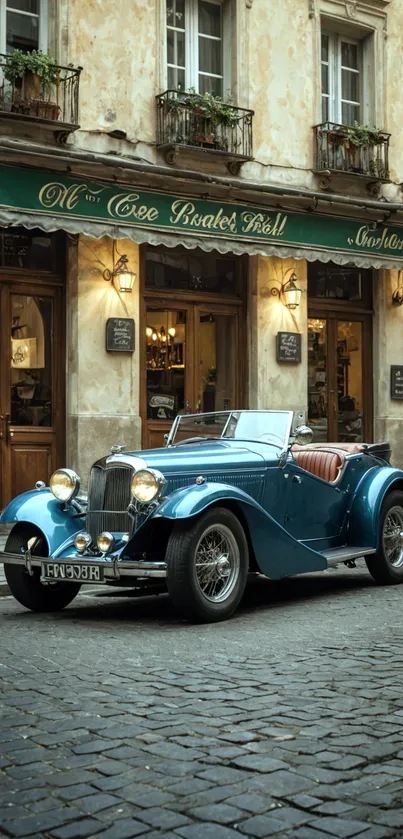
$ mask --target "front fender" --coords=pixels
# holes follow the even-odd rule
[[[387,493],[395,488],[403,489],[403,471],[393,467],[373,468],[364,475],[356,490],[353,499],[349,518],[348,535],[348,544],[366,547],[380,547],[380,535],[379,520],[382,504]]]
[[[158,519],[185,520],[198,515],[217,502],[233,502],[242,512],[242,517],[246,520],[259,570],[268,577],[275,579],[290,575],[327,569],[327,562],[324,557],[296,540],[252,498],[241,489],[228,485],[208,482],[204,484],[180,489],[172,493],[159,507],[142,527],[153,527],[152,522]],[[136,534],[131,542],[135,550]]]
[[[77,532],[83,529],[82,518],[78,516],[77,511],[72,507],[66,508],[64,504],[56,499],[49,489],[31,490],[16,497],[4,509],[0,518],[0,523],[10,523],[25,522],[33,524],[41,530],[46,538],[50,556]]]

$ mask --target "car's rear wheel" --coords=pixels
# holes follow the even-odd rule
[[[80,590],[80,584],[59,582],[53,583],[42,583],[40,579],[40,569],[32,567],[32,575],[21,566],[6,563],[4,566],[5,576],[11,592],[17,601],[30,610],[38,612],[52,612],[61,610],[73,600]],[[18,526],[9,534],[4,551],[20,554],[30,548],[32,555],[46,557],[48,553],[46,541],[41,531],[30,525]]]
[[[378,552],[366,559],[368,569],[375,580],[380,584],[387,585],[403,583],[403,491],[393,491],[386,496],[381,509],[380,522],[380,548]]]
[[[214,507],[198,518],[176,523],[169,539],[166,555],[167,565],[167,587],[175,607],[192,620],[211,622],[223,620],[229,617],[240,602],[247,580],[249,559],[247,542],[243,528],[237,517],[230,511],[225,508]]]

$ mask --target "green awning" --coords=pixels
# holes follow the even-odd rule
[[[81,234],[95,238],[130,239],[136,243],[174,247],[181,245],[187,248],[225,253],[273,256],[343,264],[353,264],[365,268],[403,268],[403,228],[310,212],[292,212],[245,204],[229,203],[150,191],[140,191],[130,185],[122,186],[110,185],[54,173],[0,165],[0,225],[19,225],[29,228],[38,227],[48,232],[63,230],[71,234]]]

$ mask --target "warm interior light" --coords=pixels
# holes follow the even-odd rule
[[[113,281],[115,286],[120,293],[131,293],[133,288],[134,282],[136,278],[136,274],[133,272],[125,270],[121,272],[117,270],[113,272]]]
[[[146,333],[147,337],[151,337],[153,333],[153,331],[151,327],[146,327]]]
[[[112,281],[116,289],[120,293],[131,293],[136,279],[136,273],[129,270],[128,263],[128,259],[126,255],[119,256],[119,259],[112,271],[105,269],[103,273],[103,276],[106,281]]]
[[[169,335],[173,338],[175,337],[176,331],[175,327],[170,327],[168,331]]]
[[[156,332],[154,331],[152,334],[152,339],[153,341],[157,341],[158,336]]]
[[[296,280],[297,282],[297,277],[293,271],[290,278],[287,283],[282,286],[282,293],[285,304],[290,310],[294,310],[299,306],[302,292],[302,290],[295,285]]]

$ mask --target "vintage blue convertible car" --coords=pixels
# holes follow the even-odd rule
[[[0,558],[12,593],[21,604],[35,611],[57,611],[71,602],[83,583],[128,587],[137,592],[168,591],[176,607],[192,620],[215,621],[227,618],[237,606],[243,594],[249,572],[258,572],[272,579],[323,570],[340,562],[352,566],[356,557],[365,557],[368,569],[378,583],[390,584],[403,582],[403,472],[389,465],[389,444],[339,444],[311,445],[312,433],[305,425],[293,429],[293,413],[288,411],[229,411],[220,413],[177,416],[165,448],[131,453],[123,451],[124,446],[114,446],[110,454],[92,465],[87,498],[80,494],[80,479],[71,469],[59,469],[52,475],[49,488],[39,481],[35,488],[13,500],[2,513],[1,521],[15,523]]]

